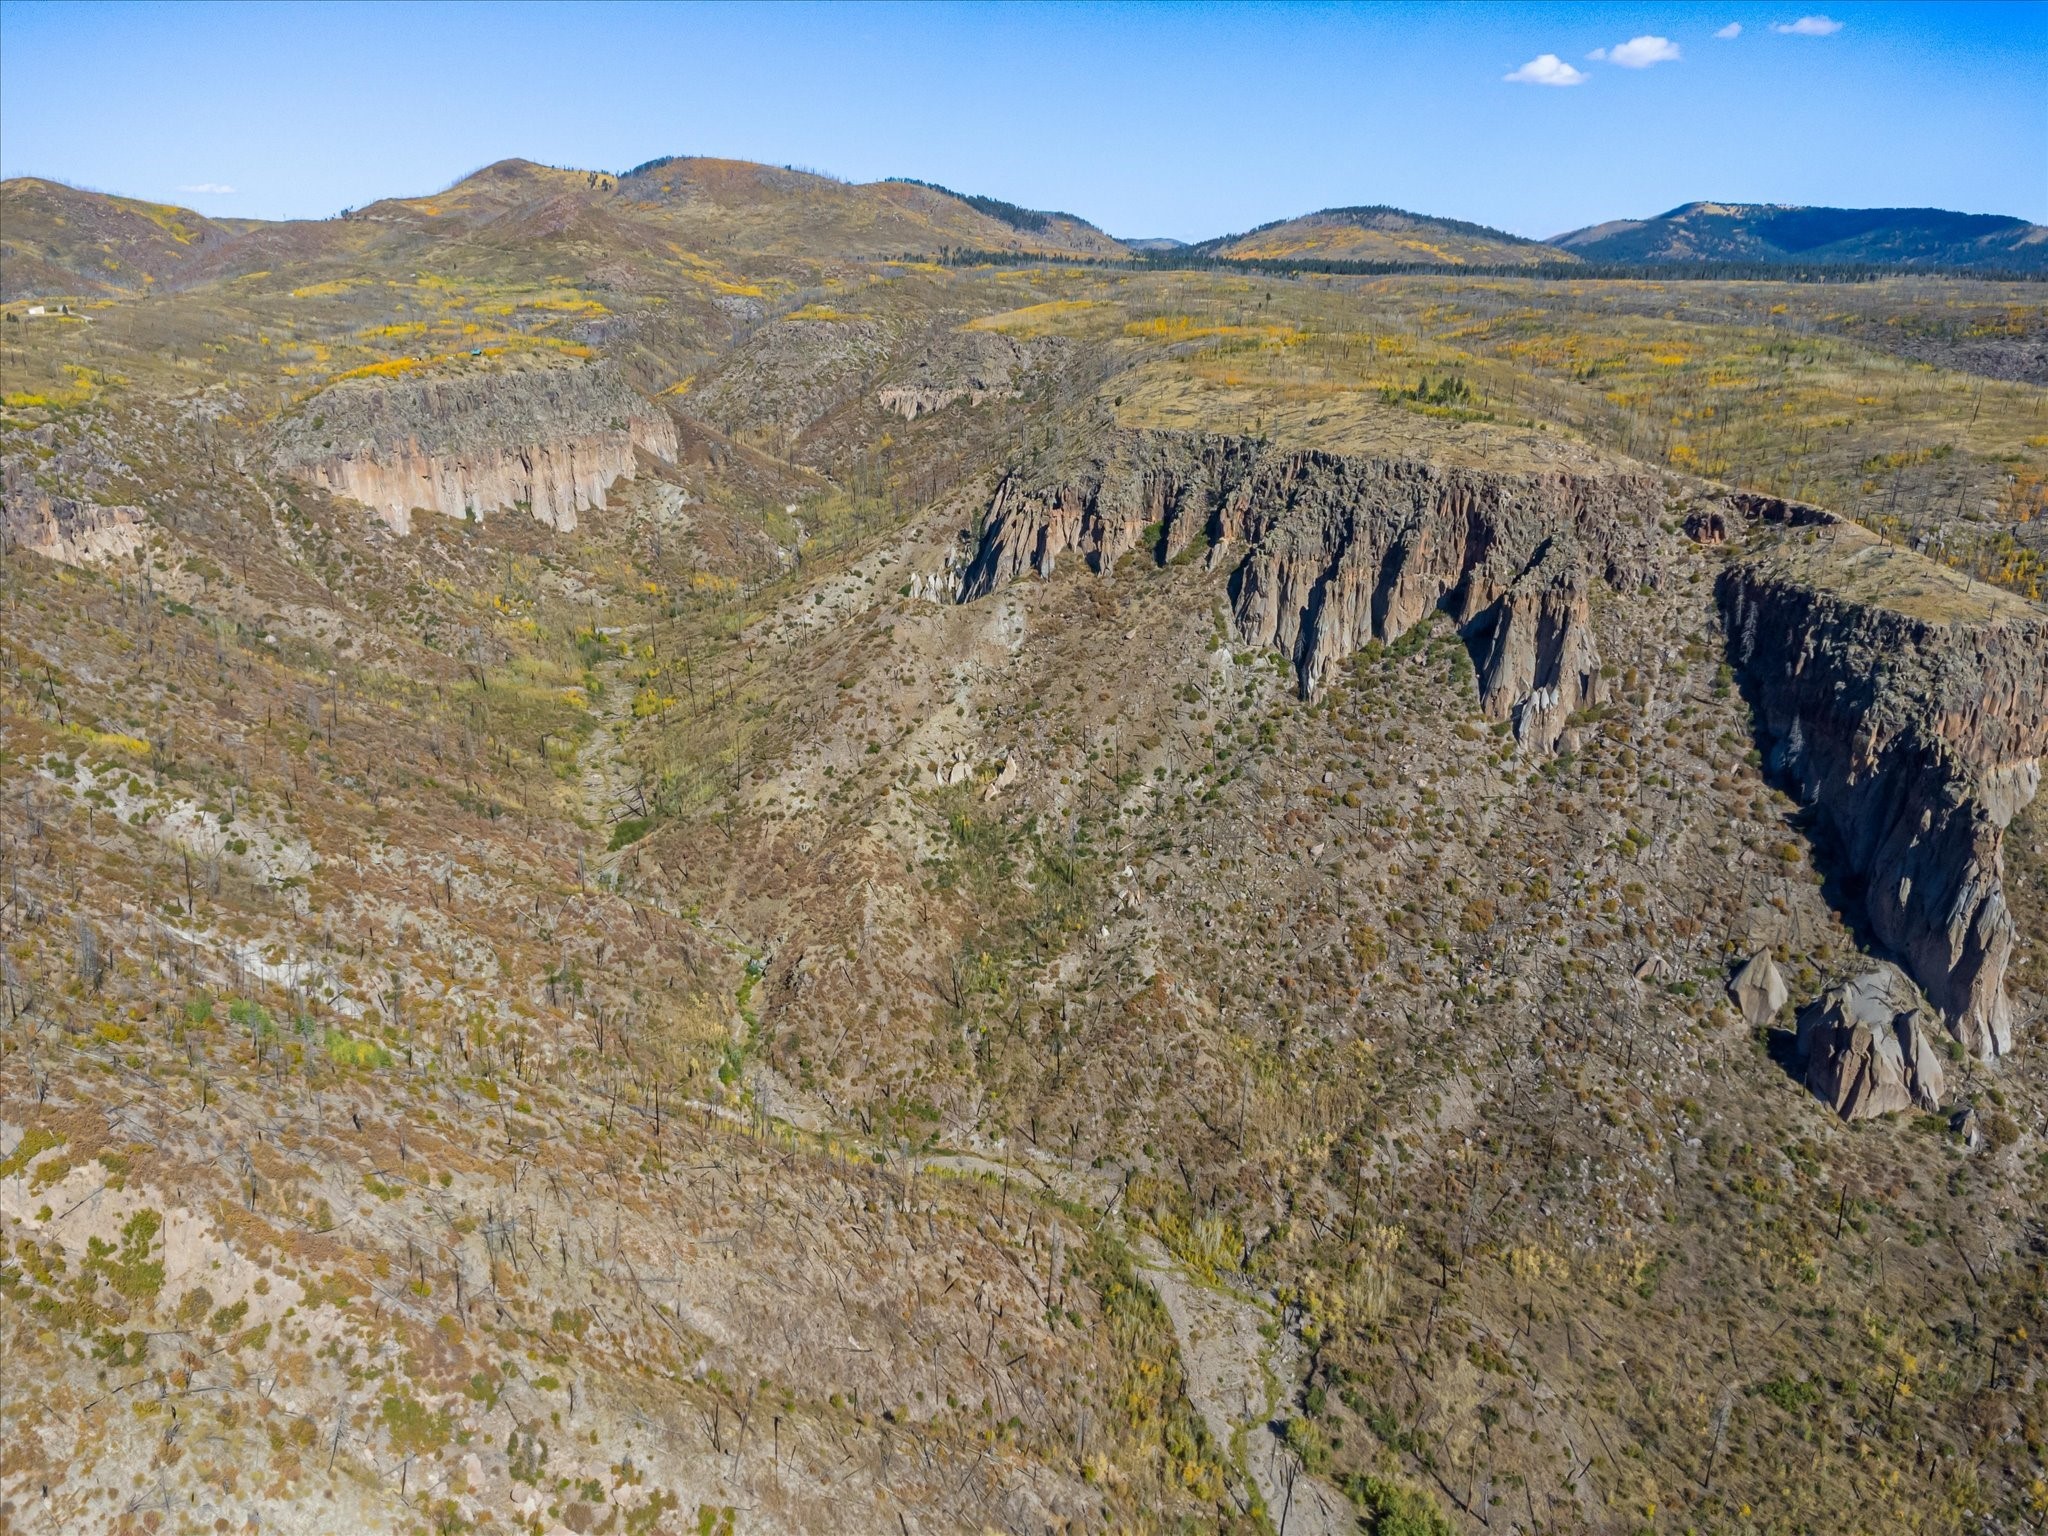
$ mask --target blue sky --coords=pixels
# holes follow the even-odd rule
[[[1118,234],[1201,238],[1324,206],[1381,202],[1545,236],[1610,217],[1648,215],[1696,198],[1851,205],[1934,205],[2048,221],[2048,4],[1799,4],[1112,6],[221,5],[0,4],[0,175],[36,174],[231,216],[322,216],[384,196],[428,192],[505,155],[614,171],[664,153],[714,154],[807,166],[859,181],[900,174],[1084,215]]]

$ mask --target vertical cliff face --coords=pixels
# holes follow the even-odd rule
[[[1957,1040],[1987,1062],[2013,1049],[2013,1010],[2002,983],[2017,934],[2003,891],[2002,839],[2007,824],[2038,790],[2041,756],[2048,751],[2048,620],[2015,601],[1958,606],[1949,616],[1923,602],[1904,611],[1820,579],[1830,570],[1873,570],[1918,559],[1884,549],[1846,524],[1839,551],[1820,543],[1804,565],[1763,557],[1735,563],[1723,575],[1719,592],[1732,658],[1753,701],[1770,771],[1797,787],[1851,877],[1863,883],[1862,904],[1874,937],[1904,963]]]
[[[371,507],[403,533],[415,508],[478,519],[517,508],[560,530],[572,530],[581,511],[602,507],[613,481],[635,475],[637,451],[672,461],[677,451],[674,429],[667,416],[631,389],[608,364],[467,375],[417,382],[358,379],[333,386],[307,401],[281,428],[274,462],[280,471]]]
[[[1653,477],[1551,473],[1516,475],[1306,451],[1280,451],[1246,438],[1129,433],[1081,473],[1033,490],[1010,478],[998,488],[958,593],[967,602],[1025,574],[1051,575],[1061,555],[1076,554],[1099,572],[1132,553],[1167,562],[1204,548],[1211,569],[1229,566],[1233,624],[1245,643],[1276,648],[1291,660],[1304,695],[1319,694],[1345,660],[1370,640],[1393,641],[1440,606],[1461,625],[1478,658],[1482,708],[1494,719],[1514,719],[1519,739],[1534,751],[1551,751],[1572,711],[1594,700],[1600,666],[1589,615],[1595,577],[1620,587],[1657,579],[1650,543],[1662,497]]]
[[[1582,548],[1562,534],[1546,541],[1533,561],[1515,577],[1495,602],[1497,614],[1478,670],[1482,711],[1491,719],[1515,718],[1519,739],[1544,753],[1553,750],[1571,713],[1596,701],[1600,662],[1588,616],[1588,564]]]
[[[70,565],[87,566],[127,557],[143,544],[145,515],[140,507],[102,504],[87,500],[50,494],[36,483],[30,470],[9,463],[0,479],[0,542]]]

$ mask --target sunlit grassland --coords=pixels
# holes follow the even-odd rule
[[[2048,389],[1917,361],[1911,349],[2048,333],[2048,310],[2015,285],[1945,285],[1908,278],[1841,289],[1784,283],[1648,283],[1425,277],[1280,280],[1203,273],[1083,275],[1070,272],[996,279],[1009,306],[974,323],[1007,332],[1115,339],[1129,367],[1107,388],[1126,425],[1243,432],[1352,451],[1446,453],[1455,458],[1520,458],[1530,430],[1553,431],[1669,470],[1823,503],[1896,536],[1930,540],[1928,550],[1974,575],[2038,596],[2044,575],[2041,524],[2048,507]],[[1047,296],[1020,304],[1024,287]]]

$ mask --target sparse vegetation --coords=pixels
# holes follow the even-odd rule
[[[6,1401],[21,1479],[93,1458],[93,1479],[52,1477],[47,1519],[86,1529],[120,1505],[332,1508],[335,1524],[743,1534],[761,1509],[797,1528],[871,1506],[917,1530],[1043,1523],[1139,1532],[1276,1529],[1280,1474],[1300,1470],[1370,1531],[1587,1530],[2017,1530],[2042,1517],[2044,1058],[2029,1034],[1994,1079],[1959,1049],[1943,1116],[1845,1127],[1825,1114],[1725,1000],[1732,965],[1771,949],[1801,1005],[1858,962],[1836,869],[1766,767],[1712,596],[1731,549],[1684,536],[1712,477],[1829,504],[1969,577],[1903,576],[1877,544],[1855,594],[1967,619],[2038,593],[2048,441],[2041,384],[1996,373],[2041,331],[2012,285],[1906,276],[1847,286],[931,264],[854,188],[789,171],[681,160],[606,179],[519,165],[282,240],[257,269],[80,302],[85,319],[0,336],[8,489],[142,511],[135,550],[98,565],[0,553],[0,1093]],[[1597,471],[1624,453],[1658,478],[1657,583],[1598,592],[1601,692],[1540,761],[1478,706],[1487,639],[1438,614],[1362,646],[1315,699],[1232,630],[1221,520],[1170,552],[1168,507],[1140,507],[1136,549],[958,606],[944,600],[994,518],[999,486],[1059,484],[1115,425],[1454,463]],[[513,369],[586,351],[615,358],[677,427],[676,463],[646,462],[566,534],[514,512],[393,532],[355,505],[265,466],[281,414],[327,431],[326,383]],[[2048,905],[2038,802],[2007,834],[2020,1011],[2039,1014]],[[508,233],[540,205],[594,222],[552,245]],[[885,410],[876,391],[996,378],[1001,387]],[[207,233],[142,216],[152,263]],[[1233,1326],[1197,1331],[1163,1299],[1178,1284]],[[1788,559],[1842,554],[1790,529]]]

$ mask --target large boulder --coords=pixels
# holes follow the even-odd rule
[[[1768,950],[1759,950],[1736,972],[1729,984],[1729,992],[1748,1023],[1754,1028],[1762,1028],[1775,1018],[1789,997],[1787,986]]]
[[[1882,962],[1876,968],[1827,989],[1800,1013],[1797,1038],[1807,1087],[1845,1119],[1850,1121],[1917,1108],[1938,1111],[1946,1083],[1939,1053],[1930,1036],[1938,1022],[1917,988],[1897,967]]]

